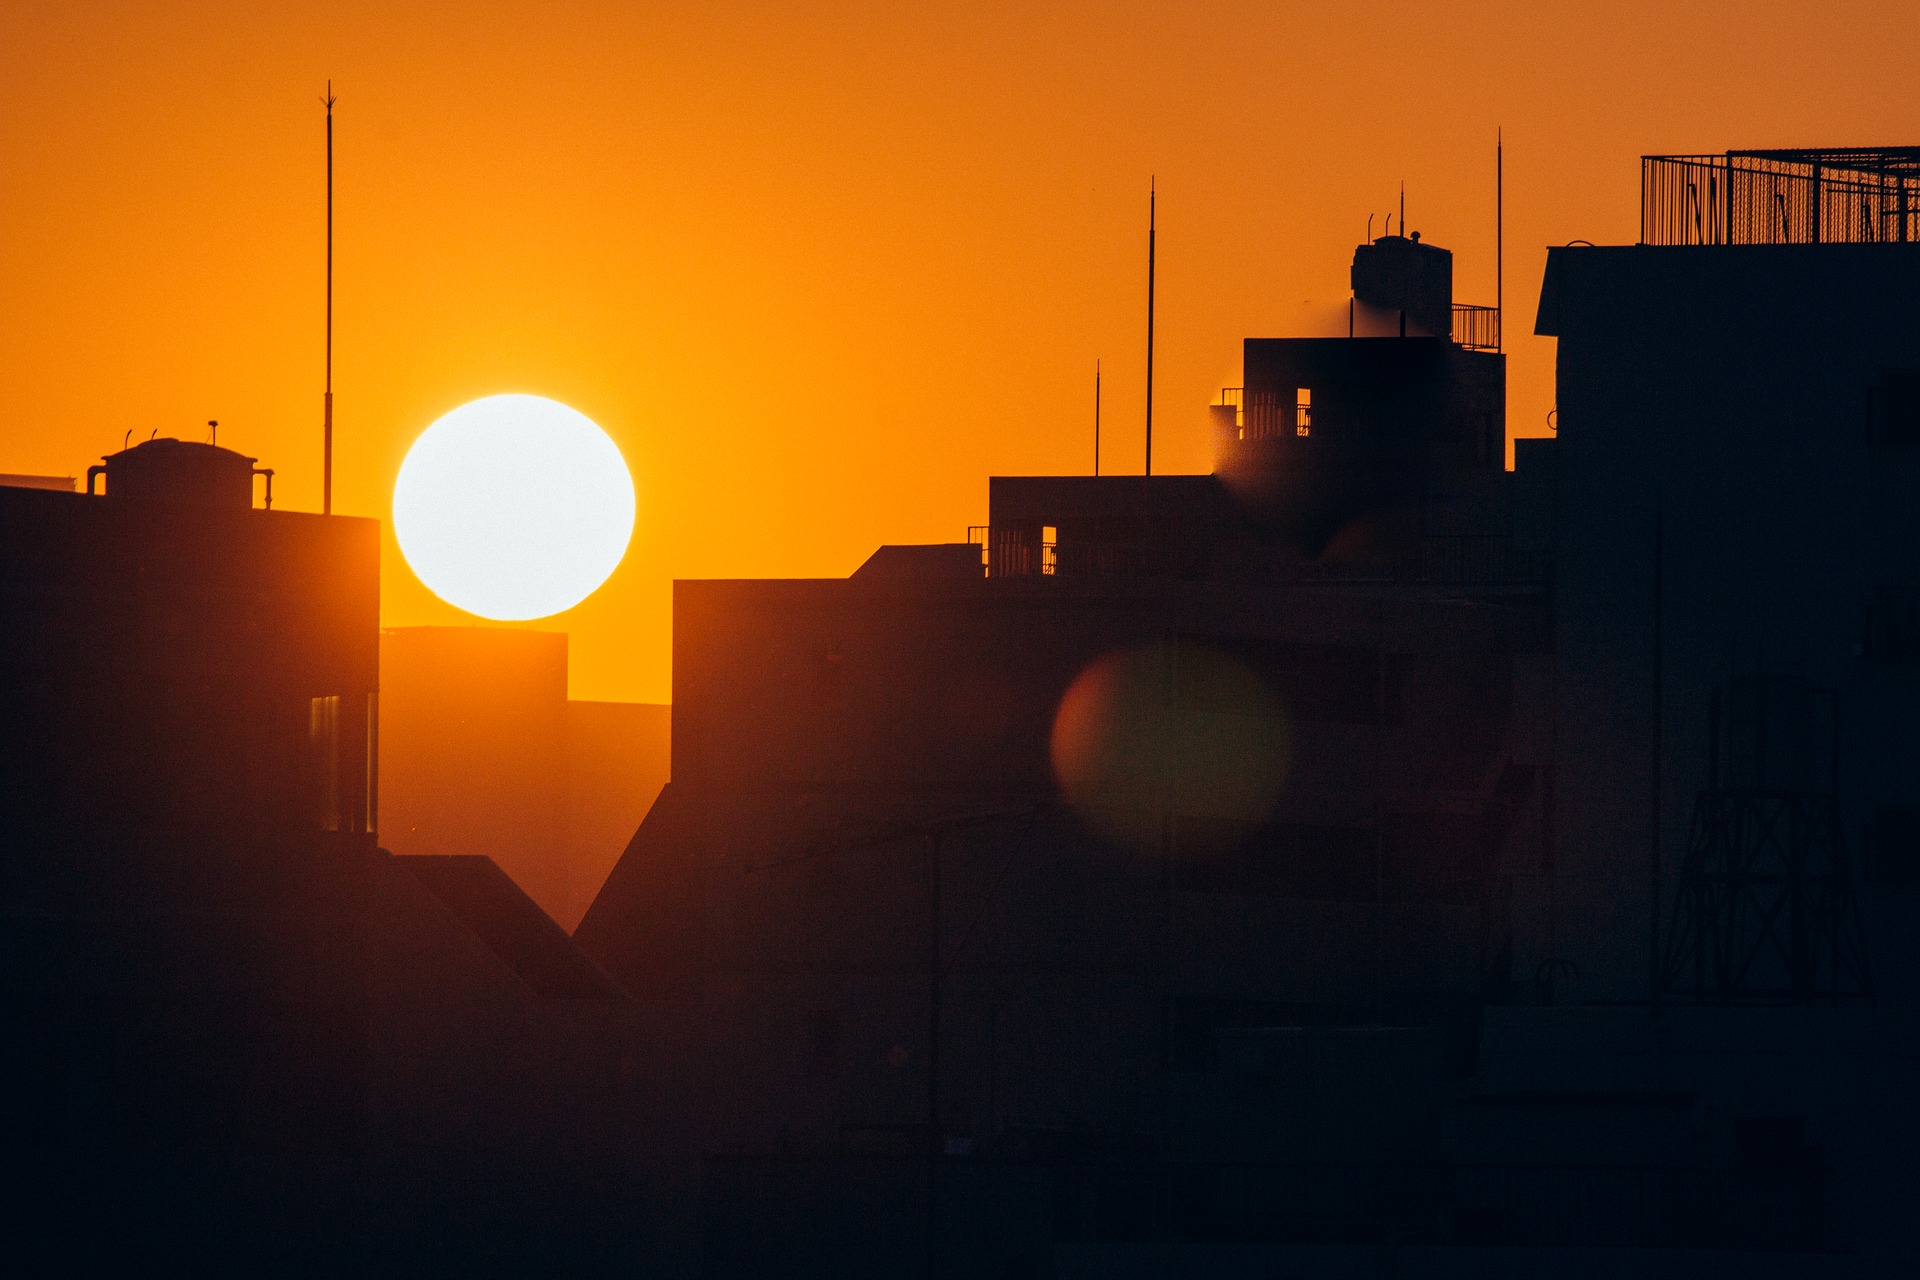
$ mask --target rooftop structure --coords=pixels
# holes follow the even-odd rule
[[[1648,245],[1731,245],[1907,242],[1920,236],[1920,147],[1729,151],[1720,155],[1671,155],[1642,157],[1640,243]]]

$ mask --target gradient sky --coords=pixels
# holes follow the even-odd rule
[[[435,417],[479,395],[519,390],[561,399],[602,423],[629,458],[641,503],[633,550],[608,585],[573,612],[533,625],[572,632],[573,697],[666,700],[672,578],[848,574],[879,542],[958,540],[985,517],[988,474],[1084,472],[1090,464],[1093,361],[1105,362],[1107,470],[1140,468],[1146,183],[1161,187],[1156,471],[1206,470],[1205,404],[1238,378],[1240,339],[1336,332],[1352,248],[1406,182],[1409,226],[1455,251],[1458,300],[1493,301],[1493,133],[1505,126],[1511,431],[1542,435],[1552,399],[1552,340],[1528,337],[1546,244],[1635,238],[1640,153],[1920,142],[1920,6],[1885,4],[933,4],[10,4],[0,24],[0,470],[78,475],[132,431],[194,437],[218,417],[221,441],[276,468],[279,505],[318,509],[321,399],[324,81],[335,81],[337,112],[336,510],[383,517],[406,446]],[[387,624],[465,622],[413,578],[388,533],[383,571]]]

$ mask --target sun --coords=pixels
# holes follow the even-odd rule
[[[624,556],[635,524],[635,492],[629,470],[616,445],[596,423],[567,405],[539,396],[507,393],[476,400],[450,412],[429,426],[412,445],[396,479],[393,501],[394,529],[404,558],[420,580],[440,598],[469,613],[495,620],[525,620],[550,616],[576,606],[605,582]]]

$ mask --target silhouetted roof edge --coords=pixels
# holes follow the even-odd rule
[[[1537,336],[1560,336],[1560,314],[1563,283],[1562,247],[1550,247],[1547,252],[1547,263],[1543,277],[1534,330]]]
[[[674,896],[656,892],[662,881],[672,883],[694,873],[687,851],[687,819],[693,814],[682,800],[686,790],[670,780],[661,790],[573,934],[574,944],[637,999],[644,1000],[665,994],[685,978],[698,946],[699,921],[683,916],[655,914]]]
[[[963,580],[983,578],[982,548],[978,544],[967,542],[930,544],[885,544],[876,549],[850,576],[856,578],[906,578]]]
[[[583,999],[626,999],[626,991],[568,937],[567,933],[490,858],[480,855],[396,855],[394,861],[481,941],[533,991],[545,997]]]

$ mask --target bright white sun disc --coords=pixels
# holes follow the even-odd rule
[[[631,476],[617,446],[595,422],[564,404],[531,394],[489,396],[453,410],[428,427],[410,448],[394,486],[394,529],[406,563],[436,595],[464,611],[495,620],[525,620],[557,614],[581,602],[607,579],[624,556],[634,527],[635,499]]]

